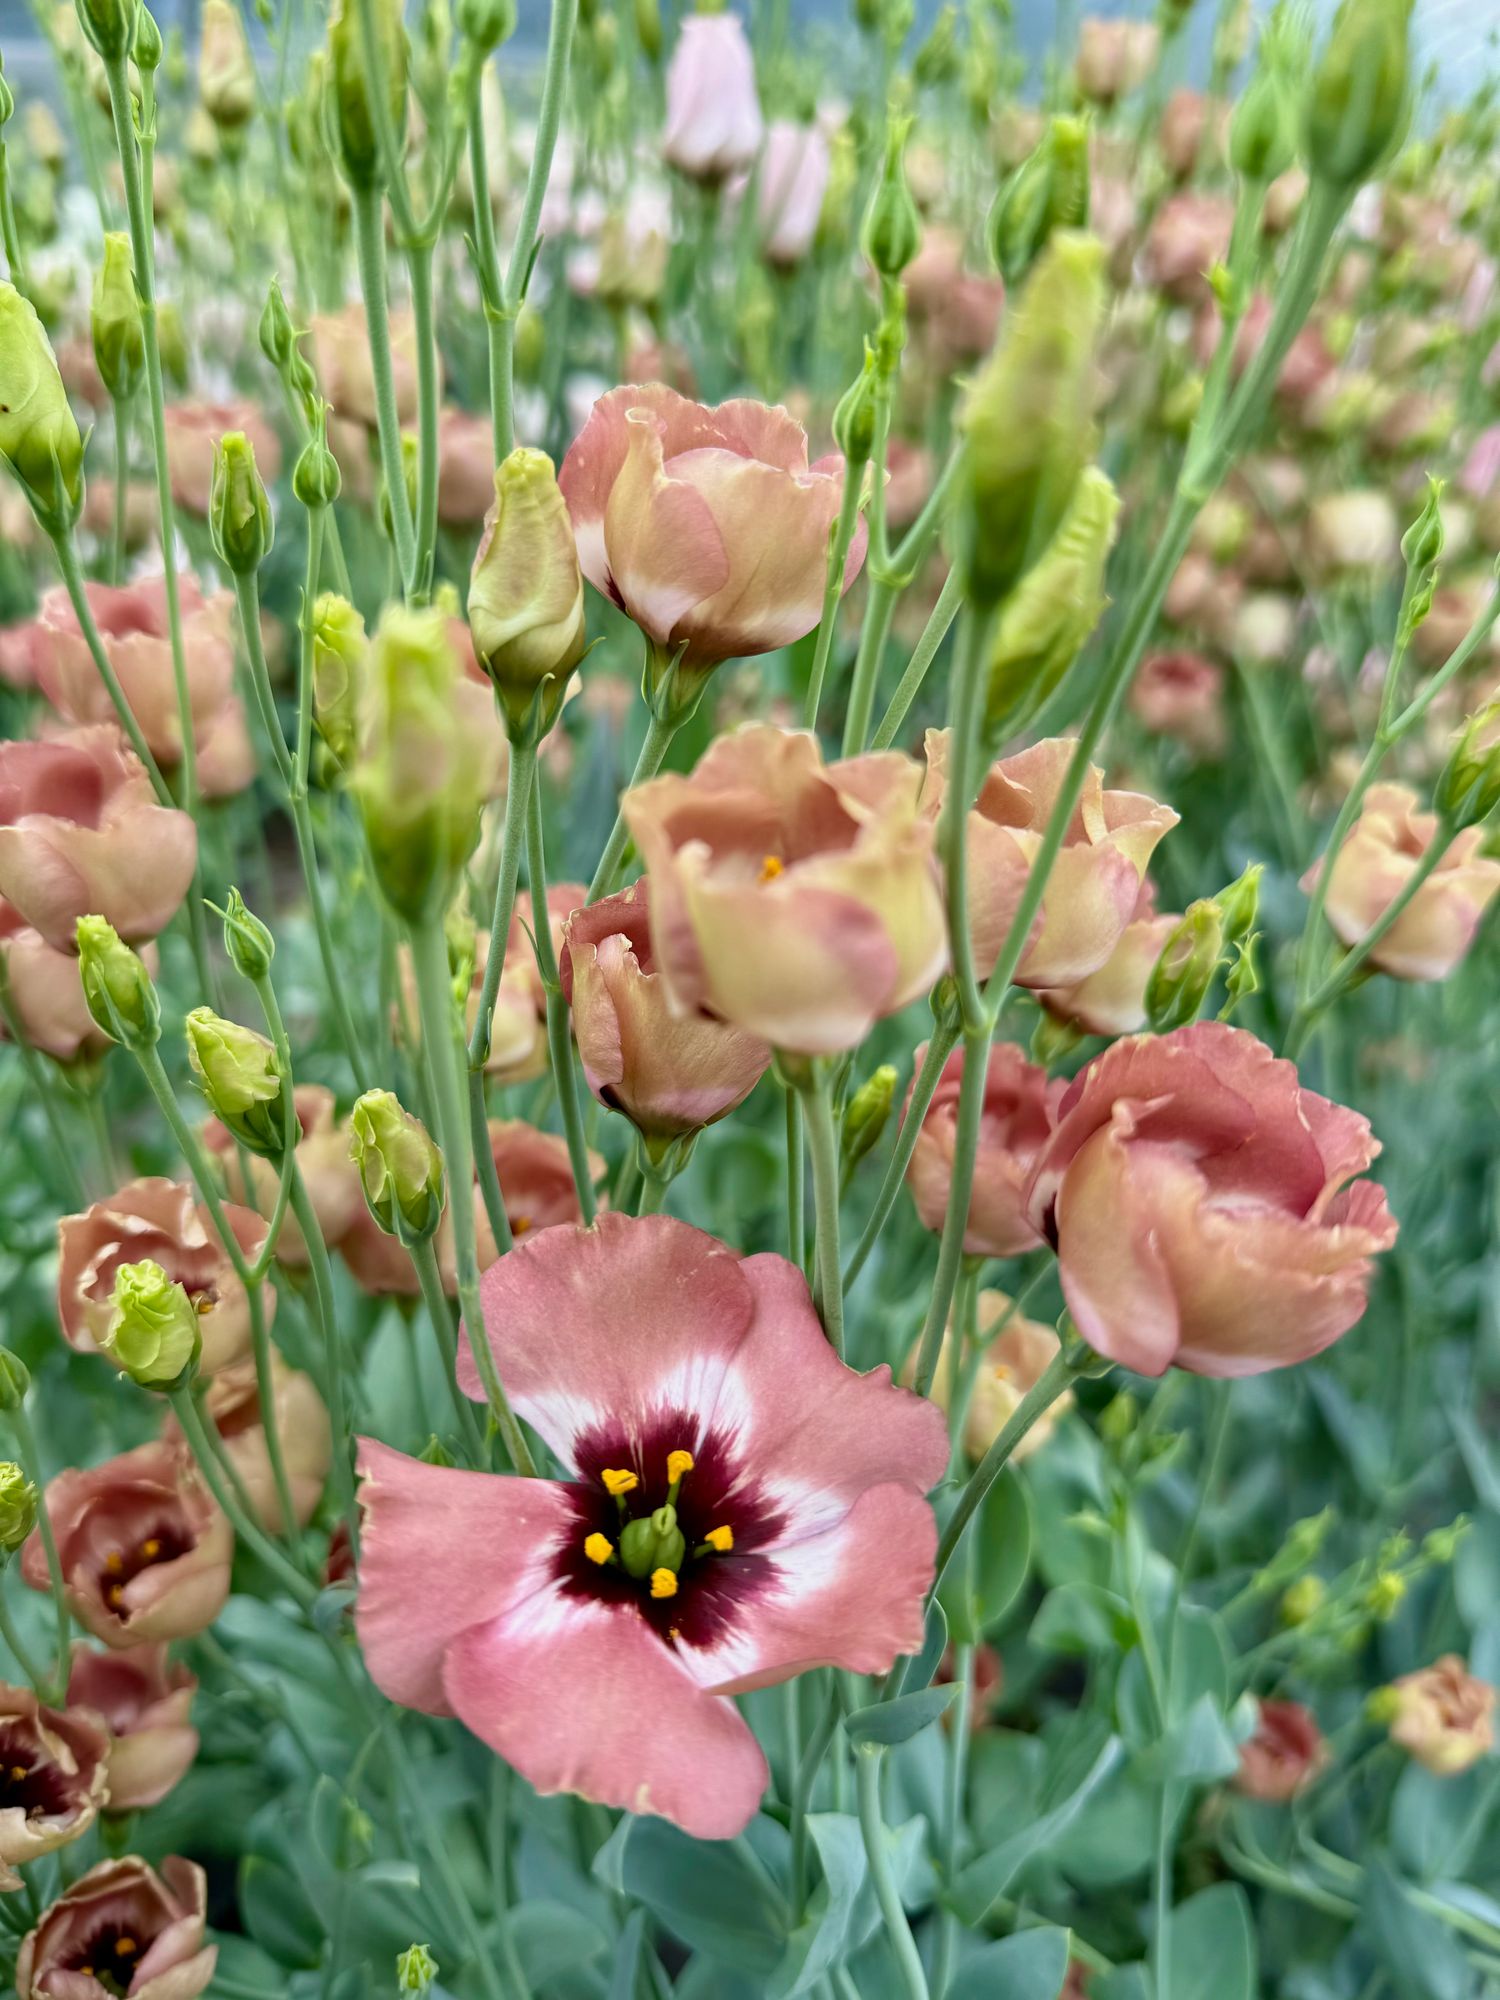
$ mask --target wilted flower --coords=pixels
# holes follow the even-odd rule
[[[1457,1776],[1490,1752],[1494,1745],[1494,1719],[1497,1697],[1495,1688],[1472,1674],[1460,1657],[1449,1653],[1430,1666],[1397,1679],[1391,1689],[1394,1711],[1390,1725],[1390,1738],[1426,1768],[1439,1777]]]
[[[1255,1733],[1239,1748],[1239,1768],[1232,1781],[1236,1791],[1262,1802],[1286,1804],[1326,1765],[1328,1754],[1324,1738],[1311,1711],[1299,1702],[1263,1699],[1259,1704]]]
[[[202,1868],[175,1855],[163,1860],[158,1873],[136,1856],[102,1862],[71,1885],[45,1912],[21,1945],[15,1973],[18,2000],[106,2000],[111,1993],[135,2000],[194,2000],[209,1987],[217,1962],[217,1946],[205,1945],[206,1882]]]
[[[67,1697],[71,1708],[91,1711],[103,1719],[108,1735],[106,1762],[109,1810],[114,1813],[134,1812],[159,1803],[183,1777],[196,1758],[200,1738],[189,1717],[198,1679],[185,1667],[168,1661],[165,1641],[120,1650],[100,1651],[83,1644],[74,1645]]]
[[[762,123],[752,54],[739,18],[728,11],[716,14],[693,14],[684,18],[667,73],[667,118],[663,149],[667,162],[689,177],[713,184],[750,165],[761,143]]]
[[[673,1218],[602,1215],[592,1229],[549,1230],[493,1265],[482,1285],[488,1333],[518,1415],[534,1424],[572,1474],[567,1482],[502,1478],[426,1466],[369,1439],[360,1444],[366,1517],[356,1618],[371,1674],[394,1701],[432,1713],[455,1713],[543,1793],[565,1791],[672,1820],[700,1839],[734,1838],[753,1816],[768,1777],[764,1755],[728,1696],[828,1663],[872,1674],[921,1643],[923,1594],[932,1574],[936,1530],[923,1494],[945,1467],[948,1441],[936,1410],[892,1385],[885,1367],[858,1376],[832,1355],[800,1274],[775,1255],[746,1258]],[[467,1358],[459,1365],[466,1392],[478,1394],[477,1375]]]
[[[1012,1043],[995,1043],[989,1056],[970,1204],[962,1246],[967,1255],[1011,1258],[1037,1246],[1041,1237],[1022,1211],[1022,1200],[1029,1173],[1051,1132],[1063,1084],[1050,1082],[1044,1069],[1027,1061]],[[947,1060],[913,1148],[907,1177],[920,1218],[928,1229],[941,1231],[946,1214],[957,1143],[958,1102],[965,1062],[963,1050],[957,1050]],[[916,1051],[918,1068],[926,1048]]]
[[[0,1893],[17,1891],[24,1885],[17,1868],[76,1839],[91,1826],[106,1801],[106,1737],[97,1717],[82,1709],[57,1710],[41,1706],[33,1691],[0,1683]]]

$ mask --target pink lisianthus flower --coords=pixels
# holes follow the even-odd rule
[[[112,1813],[133,1812],[159,1803],[190,1769],[199,1749],[199,1736],[191,1721],[191,1705],[199,1682],[185,1666],[169,1663],[165,1641],[122,1650],[102,1651],[75,1643],[67,1693],[71,1708],[89,1710],[101,1717],[108,1736],[107,1765],[108,1805]]]
[[[1119,1040],[1084,1068],[1062,1096],[1054,1131],[1032,1170],[1024,1205],[1032,1224],[1056,1246],[1063,1294],[1080,1333],[1098,1352],[1144,1375],[1159,1376],[1170,1364],[1216,1378],[1249,1375],[1311,1358],[1347,1331],[1364,1313],[1374,1254],[1390,1247],[1398,1232],[1381,1187],[1361,1177],[1380,1150],[1364,1117],[1302,1087],[1293,1063],[1277,1059],[1254,1035],[1217,1023],[1198,1023],[1161,1035]]]
[[[778,118],[768,126],[757,179],[757,214],[763,253],[771,264],[793,266],[807,256],[817,229],[830,172],[830,157],[826,138],[818,126]]]
[[[763,126],[752,53],[739,19],[731,13],[690,15],[683,23],[667,72],[667,115],[663,149],[667,162],[693,179],[716,185],[751,164],[760,146]]]
[[[1040,1245],[1041,1236],[1022,1210],[1022,1200],[1031,1168],[1051,1133],[1064,1084],[1050,1081],[1044,1069],[1028,1061],[1014,1044],[998,1042],[989,1054],[970,1202],[963,1241],[965,1255],[1004,1258],[1017,1256]],[[913,1148],[907,1178],[920,1218],[929,1231],[943,1230],[957,1146],[958,1106],[965,1064],[961,1048],[948,1057]],[[919,1069],[926,1048],[917,1051],[916,1064]]]
[[[925,1494],[947,1463],[946,1429],[934,1406],[893,1385],[887,1368],[856,1375],[828,1347],[801,1274],[776,1255],[744,1257],[674,1218],[604,1215],[592,1228],[560,1227],[538,1235],[491,1267],[481,1286],[487,1331],[513,1404],[572,1472],[565,1481],[527,1480],[428,1466],[367,1438],[361,1446],[365,1517],[356,1623],[370,1672],[391,1700],[433,1714],[455,1714],[544,1794],[570,1790],[611,1806],[668,1818],[699,1839],[733,1838],[753,1817],[768,1777],[764,1755],[729,1697],[828,1663],[871,1674],[920,1645],[937,1535]],[[670,1506],[676,1545],[640,1547],[664,1522]],[[475,1396],[478,1376],[466,1353],[460,1379]]]
[[[210,1986],[217,1963],[217,1946],[205,1943],[207,1884],[202,1868],[175,1855],[162,1860],[159,1873],[136,1856],[101,1862],[72,1884],[45,1912],[21,1945],[14,1974],[18,2000],[106,2000],[113,1992],[133,2000],[193,2000]],[[95,1973],[107,1967],[107,1981]]]

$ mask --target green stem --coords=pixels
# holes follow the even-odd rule
[[[22,1469],[41,1497],[37,1512],[37,1526],[43,1544],[57,1624],[55,1683],[55,1700],[62,1700],[68,1677],[70,1642],[70,1616],[60,1558],[45,1496],[46,1482],[43,1477],[41,1456],[29,1414],[22,1399],[10,1414]]]
[[[429,1238],[407,1246],[417,1274],[425,1306],[443,1359],[445,1376],[460,1432],[476,1464],[481,1464],[483,1443],[473,1405],[459,1387],[456,1374],[457,1354],[457,1333],[443,1286],[433,1241]]]
[[[796,1091],[788,1086],[786,1096],[787,1193],[788,1215],[788,1259],[800,1270],[805,1269],[805,1167],[801,1101]]]
[[[493,1018],[513,915],[521,855],[525,842],[530,794],[535,784],[536,750],[525,743],[512,743],[498,871],[487,953],[477,1013],[469,1039],[466,1059],[471,1070],[481,1072],[490,1052]]]
[[[0,132],[0,238],[3,242],[10,280],[18,291],[29,297],[30,291],[16,220],[10,182],[8,149]]]
[[[963,596],[962,577],[956,564],[950,571],[900,682],[873,739],[872,748],[877,751],[889,749],[901,729],[941,645],[957,614]]]
[[[831,1347],[841,1359],[845,1356],[839,1238],[839,1150],[831,1099],[830,1078],[826,1061],[813,1059],[810,1078],[798,1084],[811,1162],[815,1217],[813,1297]]]
[[[897,1135],[895,1146],[867,1224],[856,1245],[844,1276],[845,1289],[852,1285],[878,1239],[898,1195],[927,1112],[946,1063],[958,1043],[961,1031],[956,1012],[952,1019],[937,1021],[925,1050]]]
[[[901,1899],[891,1861],[888,1839],[881,1809],[880,1794],[883,1746],[861,1744],[855,1755],[858,1816],[872,1882],[887,1934],[908,2000],[931,2000],[924,1970]]]
[[[656,775],[681,724],[676,721],[663,721],[653,712],[650,717],[645,738],[627,789],[633,789]],[[620,863],[628,844],[629,835],[622,813],[618,813],[591,883],[587,900],[591,904],[611,892]]]
[[[118,397],[113,400],[115,463],[115,488],[113,498],[109,570],[110,582],[117,587],[121,582],[124,565],[129,459],[129,397]]]
[[[275,1389],[272,1348],[265,1314],[262,1287],[258,1279],[247,1286],[253,1353],[262,1423],[282,1524],[282,1533],[298,1546],[298,1530],[275,1405]],[[275,1243],[274,1230],[267,1243]]]
[[[960,1692],[949,1714],[948,1762],[941,1860],[942,1880],[951,1887],[956,1872],[960,1838],[962,1834],[974,1681],[974,1645],[970,1643],[956,1647],[955,1676]],[[949,1983],[962,1924],[951,1910],[944,1910],[939,1919],[938,1949],[932,1984],[934,2000],[943,2000]]]
[[[262,1561],[303,1610],[310,1610],[319,1594],[315,1586],[292,1565],[282,1551],[242,1507],[220,1473],[195,1402],[187,1389],[179,1389],[170,1395],[172,1407],[210,1493],[231,1524],[237,1537]]]
[[[824,591],[812,665],[804,709],[804,727],[815,731],[843,588],[844,573],[857,522],[866,466],[845,460],[840,511],[831,534]]]
[[[962,1264],[983,1111],[993,1025],[987,1014],[978,1026],[964,1030],[962,1068],[948,1201],[940,1240],[938,1261],[919,1345],[913,1385],[918,1394],[926,1395],[931,1387],[955,1289]]]
[[[322,1342],[330,1424],[333,1437],[333,1486],[338,1509],[348,1524],[353,1552],[359,1553],[359,1525],[350,1448],[351,1440],[345,1393],[343,1355],[334,1300],[331,1265],[319,1222],[299,1169],[294,1164],[291,1185],[291,1206],[307,1246],[312,1282],[312,1294]]]
[[[383,202],[379,188],[359,187],[352,189],[357,256],[364,303],[375,399],[381,463],[387,489],[397,566],[403,581],[414,573],[415,532],[406,484],[399,419],[396,405],[387,302]]]
[[[541,786],[535,783],[531,795],[528,834],[528,862],[536,958],[547,997],[546,1022],[550,1059],[582,1221],[590,1225],[595,1218],[596,1200],[580,1101],[569,1005],[562,995],[548,909]]]
[[[175,809],[177,802],[151,752],[105,650],[89,602],[71,533],[56,537],[53,544],[63,581],[88,650],[132,749],[146,771],[159,805]]]
[[[800,1923],[805,1909],[806,1877],[807,1818],[817,1777],[835,1732],[842,1707],[836,1672],[829,1672],[829,1695],[821,1716],[808,1739],[798,1762],[790,1804],[791,1847],[789,1877],[792,1929]]]
[[[430,599],[436,550],[439,467],[438,438],[438,378],[433,286],[433,245],[429,240],[409,244],[407,258],[417,355],[418,395],[418,487],[411,570],[405,577],[405,593],[409,602],[425,605]]]
[[[513,1245],[513,1238],[490,1139],[483,1070],[468,1069],[468,1081],[471,1139],[475,1157],[477,1176],[488,1221],[498,1254],[505,1254]]]

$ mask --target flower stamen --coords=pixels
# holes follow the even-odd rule
[[[663,1567],[655,1570],[650,1578],[650,1593],[653,1599],[666,1599],[675,1596],[678,1590],[678,1578],[674,1571]]]
[[[608,1537],[598,1531],[587,1536],[584,1545],[584,1551],[587,1557],[596,1564],[602,1565],[615,1561],[615,1549]]]
[[[714,1527],[708,1531],[702,1546],[705,1551],[710,1549],[719,1553],[726,1553],[732,1551],[734,1539],[732,1528],[727,1524]]]
[[[785,864],[778,856],[768,853],[763,858],[759,873],[759,882],[765,884],[775,879],[783,873]]]

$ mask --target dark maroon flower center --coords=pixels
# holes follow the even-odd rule
[[[94,1980],[105,1993],[112,1996],[128,1996],[132,1980],[150,1941],[123,1926],[110,1924],[92,1934],[71,1952],[61,1969],[79,1973]]]
[[[193,1548],[193,1537],[182,1522],[164,1518],[147,1524],[142,1532],[106,1552],[97,1567],[97,1581],[106,1606],[117,1615],[124,1616],[123,1597],[126,1586],[137,1576],[152,1567],[178,1560]]]
[[[67,1778],[29,1731],[13,1724],[0,1729],[0,1808],[19,1808],[30,1818],[64,1815],[72,1805]]]
[[[580,1437],[574,1454],[579,1478],[567,1486],[575,1524],[557,1553],[555,1575],[569,1592],[599,1601],[634,1605],[665,1643],[708,1648],[732,1627],[745,1605],[773,1585],[776,1567],[769,1554],[784,1528],[784,1515],[743,1468],[725,1432],[704,1428],[700,1416],[678,1409],[661,1409],[632,1437],[620,1425],[604,1424]],[[659,1564],[641,1555],[644,1548],[662,1556]],[[672,1530],[652,1527],[665,1523],[670,1509]]]

